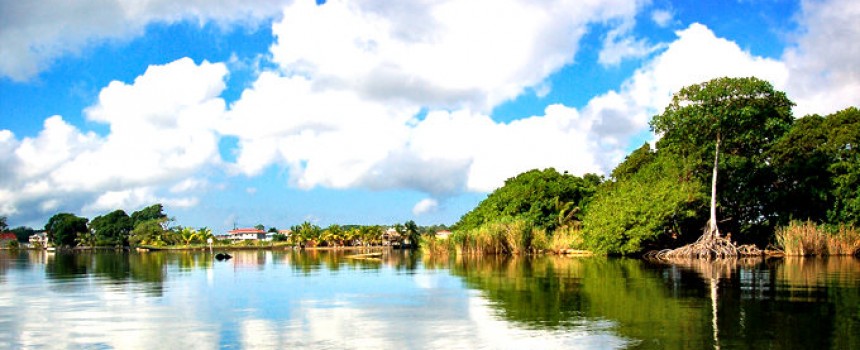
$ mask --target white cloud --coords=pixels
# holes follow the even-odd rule
[[[492,107],[529,89],[546,94],[550,85],[544,80],[575,57],[578,42],[590,23],[633,17],[640,5],[634,1],[605,1],[590,3],[555,1],[538,6],[524,1],[463,2],[444,1],[383,6],[363,1],[330,1],[319,7],[310,2],[295,3],[285,9],[283,19],[272,27],[277,40],[270,50],[280,72],[264,72],[230,109],[219,133],[238,136],[240,149],[234,169],[252,177],[274,163],[289,167],[292,185],[302,188],[321,186],[333,188],[416,189],[435,195],[492,190],[507,178],[525,170],[552,166],[577,173],[602,170],[598,160],[602,155],[591,153],[599,142],[588,135],[587,120],[581,120],[576,110],[559,106],[548,108],[546,116],[537,116],[506,124],[495,122],[485,114]],[[425,107],[431,111],[422,121],[413,117]]]
[[[413,206],[412,212],[414,215],[419,216],[428,213],[435,212],[439,206],[439,202],[435,199],[429,198],[425,198],[420,201]]]
[[[622,144],[632,136],[647,129],[647,123],[653,115],[661,112],[671,99],[672,94],[686,86],[725,76],[736,77],[756,76],[770,81],[778,88],[784,87],[788,76],[788,71],[784,64],[778,61],[755,56],[743,50],[735,43],[717,36],[709,29],[703,25],[695,23],[676,33],[678,38],[668,45],[666,49],[634,73],[632,77],[625,81],[620,89],[611,91],[592,99],[583,110],[584,117],[594,122],[593,136],[603,141],[603,145],[618,150]],[[606,166],[613,166],[621,157],[612,159]]]
[[[1,209],[6,213],[25,212],[33,218],[43,213],[60,209],[76,211],[81,210],[87,213],[120,208],[133,209],[156,201],[179,207],[194,205],[197,200],[193,196],[173,197],[159,196],[159,191],[172,187],[174,193],[191,191],[200,180],[188,180],[202,169],[219,164],[217,140],[214,128],[222,117],[225,105],[218,96],[224,88],[224,78],[227,72],[223,64],[202,63],[198,65],[187,58],[161,66],[152,66],[131,85],[114,81],[101,91],[98,102],[84,112],[89,120],[110,125],[110,133],[103,138],[91,132],[84,133],[57,116],[46,119],[43,130],[36,136],[17,141],[9,132],[0,133],[0,147],[11,151],[0,157],[1,162],[15,167],[5,170],[11,174],[0,182],[0,198],[5,204]]]
[[[249,2],[239,0],[213,1],[199,0],[184,1],[162,0],[139,1],[133,0],[69,1],[32,0],[28,1],[3,1],[0,5],[0,77],[8,77],[14,80],[28,80],[49,66],[53,60],[64,55],[76,54],[88,46],[108,40],[126,40],[143,34],[147,25],[154,22],[173,23],[184,20],[197,21],[201,26],[205,23],[216,22],[226,29],[226,24],[237,23],[252,26],[263,20],[277,15],[288,0],[265,0]]]
[[[666,27],[672,23],[674,15],[671,11],[667,10],[655,10],[651,12],[651,18],[654,23],[661,27]]]
[[[271,48],[274,60],[285,72],[306,76],[313,80],[315,89],[349,89],[357,92],[362,98],[397,103],[409,103],[433,108],[487,110],[501,102],[515,97],[529,87],[538,86],[548,76],[573,60],[579,40],[587,30],[588,24],[619,18],[633,17],[639,6],[636,1],[617,0],[585,2],[573,1],[546,1],[538,3],[514,0],[451,1],[415,2],[385,7],[371,1],[348,1],[335,0],[318,7],[311,2],[297,2],[285,9],[283,19],[272,28],[277,41]]]
[[[802,1],[802,10],[798,17],[801,30],[794,45],[785,51],[783,58],[791,71],[791,75],[786,88],[789,97],[798,103],[794,111],[797,117],[812,113],[827,114],[852,106],[860,106],[860,47],[860,28],[857,24],[860,17],[860,2],[849,0],[832,0],[830,1]]]
[[[620,64],[623,60],[630,59],[637,59],[642,58],[662,48],[664,45],[651,45],[644,39],[638,39],[631,33],[635,23],[631,18],[623,22],[614,28],[608,31],[604,38],[603,45],[598,56],[598,61],[601,65],[608,66],[612,66]]]

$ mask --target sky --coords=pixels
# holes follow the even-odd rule
[[[120,208],[129,213],[159,202],[178,225],[211,228],[216,232],[256,225],[285,228],[307,221],[323,226],[331,224],[390,224],[412,220],[420,225],[453,224],[507,179],[530,169],[553,168],[573,174],[608,174],[630,151],[657,138],[647,125],[681,87],[717,78],[755,76],[769,81],[796,103],[793,115],[828,114],[860,103],[860,2],[849,0],[788,1],[784,0],[697,1],[635,0],[425,0],[385,2],[367,0],[293,1],[188,0],[0,1],[0,212],[12,226],[43,227],[49,217],[63,211],[91,218]]]

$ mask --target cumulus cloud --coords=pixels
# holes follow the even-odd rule
[[[270,49],[279,71],[264,72],[230,109],[219,133],[238,137],[239,154],[233,170],[253,177],[272,163],[288,167],[292,185],[302,188],[321,186],[333,188],[416,189],[439,196],[465,191],[490,191],[514,174],[536,167],[555,167],[579,173],[602,170],[592,151],[598,142],[588,134],[590,125],[574,109],[557,106],[548,108],[545,116],[536,116],[506,124],[493,121],[486,112],[497,104],[520,95],[526,88],[548,93],[547,77],[574,59],[579,41],[590,23],[614,20],[625,22],[634,16],[641,5],[635,1],[605,1],[584,4],[570,1],[555,1],[536,6],[529,1],[480,2],[439,1],[382,6],[370,1],[330,1],[321,6],[301,1],[285,8],[282,20],[272,26],[276,41]],[[423,120],[414,118],[421,110],[431,110]]]
[[[273,32],[277,39],[271,50],[274,60],[284,71],[309,77],[317,89],[349,89],[357,92],[362,98],[448,109],[467,108],[484,112],[499,103],[517,96],[526,88],[537,86],[548,76],[573,60],[579,40],[586,32],[590,23],[633,17],[640,5],[636,1],[620,0],[585,2],[557,0],[537,3],[517,0],[485,1],[448,1],[414,2],[392,6],[383,6],[372,1],[346,1],[336,0],[317,7],[311,2],[297,2],[285,9],[283,19],[274,25]]]
[[[653,115],[659,113],[670,102],[672,94],[685,86],[724,76],[735,77],[756,76],[770,81],[778,88],[784,87],[788,77],[788,70],[782,62],[755,56],[743,50],[734,42],[718,37],[706,26],[695,23],[686,28],[677,32],[677,39],[669,44],[666,49],[640,68],[617,90],[613,90],[592,99],[583,110],[583,116],[594,123],[593,135],[602,141],[602,146],[618,150],[631,136],[648,129],[647,124]],[[621,157],[614,157],[610,164],[618,163]]]
[[[226,27],[230,23],[240,23],[254,26],[260,21],[277,15],[288,0],[265,0],[249,2],[238,0],[216,1],[197,0],[187,1],[160,0],[140,1],[132,0],[70,1],[33,0],[29,1],[0,1],[0,77],[8,77],[14,80],[28,80],[49,66],[54,59],[67,54],[76,54],[88,45],[106,40],[125,40],[143,34],[147,25],[154,22],[173,23],[185,20],[196,21],[202,25],[209,22],[214,22]]]
[[[152,66],[131,84],[114,81],[102,90],[97,103],[84,112],[89,120],[110,125],[110,133],[103,137],[91,132],[83,132],[57,115],[45,120],[43,130],[36,136],[18,140],[8,131],[0,133],[0,147],[8,151],[0,159],[9,175],[0,184],[0,199],[4,203],[3,214],[12,214],[20,210],[30,215],[57,210],[82,210],[87,213],[119,208],[132,209],[157,201],[180,207],[196,204],[196,199],[189,196],[159,196],[158,188],[173,188],[175,193],[186,193],[197,185],[189,179],[204,167],[218,165],[217,138],[214,129],[223,114],[225,103],[218,96],[224,88],[224,79],[227,72],[223,64],[202,63],[198,65],[187,58],[161,66]]]
[[[801,30],[797,35],[795,43],[785,51],[783,58],[792,73],[786,87],[789,97],[796,101],[795,116],[801,116],[812,113],[827,114],[847,107],[860,105],[860,65],[857,60],[860,55],[860,27],[856,24],[860,16],[860,3],[849,0],[832,0],[830,1],[802,1],[801,12],[798,17]]]

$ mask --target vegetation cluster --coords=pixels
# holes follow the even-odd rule
[[[428,238],[423,245],[432,253],[454,252],[468,254],[506,253],[515,254],[546,250],[585,249],[604,254],[635,254],[698,242],[706,253],[725,245],[736,252],[735,242],[762,247],[775,247],[789,254],[857,254],[857,228],[860,223],[860,109],[850,107],[827,116],[811,115],[795,119],[790,111],[793,104],[783,92],[774,90],[770,83],[754,78],[720,78],[683,88],[676,94],[664,112],[653,117],[650,124],[653,131],[662,137],[654,146],[646,143],[631,153],[605,179],[591,173],[581,177],[559,173],[553,169],[532,170],[510,179],[454,225],[454,232],[447,242],[436,242]],[[821,244],[829,248],[808,249],[808,244]]]

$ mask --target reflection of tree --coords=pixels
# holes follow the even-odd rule
[[[715,349],[720,349],[719,314],[719,283],[721,279],[729,278],[738,266],[744,266],[749,267],[754,266],[763,260],[759,257],[739,258],[735,258],[699,259],[686,257],[688,258],[669,258],[664,260],[672,265],[686,268],[697,272],[709,285],[712,336],[713,343]]]
[[[463,257],[455,260],[451,268],[453,274],[463,277],[467,287],[479,289],[498,308],[500,316],[531,328],[562,329],[581,327],[598,332],[607,325],[604,321],[610,321],[615,332],[634,340],[642,340],[635,347],[642,348],[680,349],[710,347],[709,318],[702,301],[694,296],[704,292],[701,282],[683,286],[688,295],[673,295],[660,277],[659,270],[647,269],[640,260],[595,258],[577,259],[550,257],[483,257],[471,258]]]
[[[146,289],[160,296],[165,275],[166,258],[164,254],[155,253],[145,254],[138,254],[109,251],[88,251],[86,252],[58,252],[54,254],[49,254],[45,260],[45,269],[47,277],[54,280],[70,280],[92,276],[100,278],[99,282],[110,283],[145,282]]]
[[[679,260],[673,261],[669,268],[691,271],[709,285],[712,337],[719,340],[714,347],[743,348],[785,348],[846,349],[860,348],[860,337],[857,332],[860,322],[857,318],[860,304],[856,281],[860,280],[860,264],[855,258],[842,259],[791,259],[768,261],[757,259]]]

